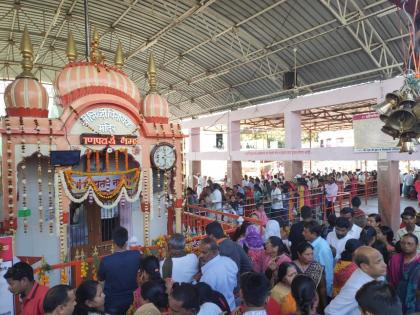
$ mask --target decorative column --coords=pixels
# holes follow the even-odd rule
[[[181,200],[177,200],[175,203],[174,208],[175,206],[174,212],[175,210],[175,232],[178,233],[182,233],[182,202]]]
[[[240,146],[240,121],[228,121],[228,145],[227,143],[229,159],[227,162],[227,174],[228,186],[232,187],[232,186],[237,184],[241,184],[242,180],[242,166],[241,161],[232,160],[232,151],[240,151],[241,147]]]
[[[399,169],[399,161],[378,160],[377,178],[378,200],[379,213],[381,216],[383,224],[391,227],[394,232],[399,228],[400,222],[400,189],[399,178],[400,174]]]
[[[195,128],[191,128],[190,133],[190,152],[200,152],[200,140],[201,132],[199,127]],[[190,174],[192,181],[192,186],[196,188],[197,182],[198,184],[196,177],[195,179],[194,175],[197,176],[197,174],[203,175],[201,173],[201,160],[192,160],[190,166],[190,170],[191,174]]]
[[[301,149],[301,117],[300,112],[291,112],[284,112],[285,143],[285,149]],[[302,174],[303,166],[303,161],[284,161],[285,169],[285,176],[286,180],[290,180],[294,178],[298,174]]]

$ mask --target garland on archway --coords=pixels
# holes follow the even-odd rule
[[[141,172],[139,168],[134,168],[126,171],[104,172],[82,172],[70,170],[59,171],[59,178],[56,183],[56,187],[62,185],[65,193],[70,200],[76,203],[81,203],[91,197],[101,208],[108,209],[116,207],[123,197],[125,201],[132,203],[139,199],[141,191]],[[118,176],[118,182],[113,189],[110,188],[110,176]],[[96,179],[99,177],[105,178],[105,185],[100,185]],[[99,183],[103,184],[104,180],[100,180]]]

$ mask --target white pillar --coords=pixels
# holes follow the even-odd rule
[[[301,149],[301,117],[300,112],[291,112],[284,112],[285,143],[285,147],[288,149]],[[286,180],[290,180],[298,174],[302,174],[303,166],[303,161],[284,161],[285,169],[285,176]]]
[[[241,149],[240,140],[240,121],[232,121],[228,120],[228,135],[227,140],[228,138],[227,148],[228,152],[227,169],[227,177],[228,181],[227,184],[231,187],[236,184],[241,184],[242,180],[242,168],[241,161],[232,161],[232,151],[238,151]]]

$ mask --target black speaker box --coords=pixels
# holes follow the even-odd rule
[[[80,155],[81,151],[79,150],[66,150],[64,151],[51,151],[50,157],[51,165],[56,166],[71,166],[76,165],[80,163]]]
[[[223,148],[223,134],[216,134],[216,148],[221,149]]]
[[[289,71],[290,72],[285,72],[283,78],[283,88],[284,90],[288,90],[292,89],[296,86],[295,77],[295,72]],[[296,72],[296,76],[297,78],[297,74]]]

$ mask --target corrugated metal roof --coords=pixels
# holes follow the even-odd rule
[[[124,69],[137,85],[144,95],[148,88],[145,76],[147,65],[147,56],[150,50],[154,52],[158,67],[159,88],[169,101],[172,118],[183,118],[288,97],[292,92],[282,90],[283,73],[295,68],[295,52],[299,86],[308,87],[299,89],[299,94],[397,75],[401,73],[408,39],[407,21],[402,12],[393,10],[393,5],[387,0],[156,0],[89,0],[89,22],[96,27],[101,37],[100,47],[109,62],[113,60],[118,40],[122,42],[127,59]],[[34,70],[43,81],[51,81],[66,62],[65,53],[67,30],[72,30],[76,41],[80,59],[83,58],[85,36],[83,0],[5,0],[0,2],[0,77],[13,78],[20,70],[19,44],[24,24],[28,26],[35,52],[39,52]],[[51,24],[61,2],[55,25]],[[151,47],[140,49],[152,41]],[[363,41],[372,35],[372,42]]]

